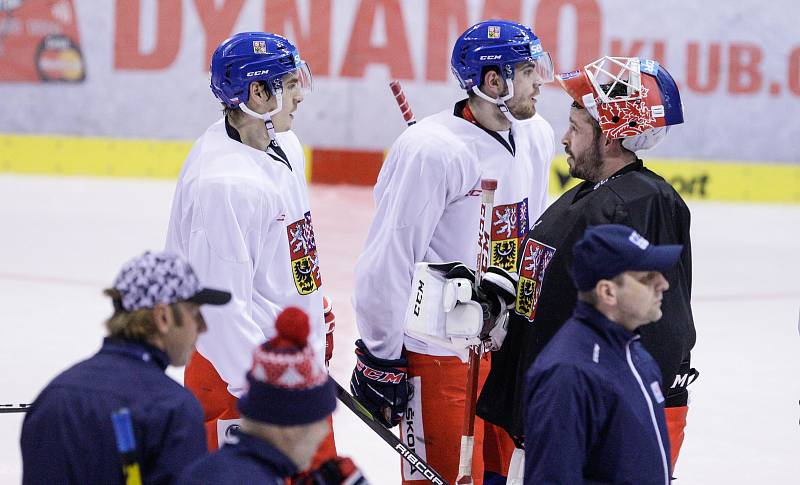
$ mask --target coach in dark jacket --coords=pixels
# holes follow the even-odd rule
[[[124,408],[129,411],[136,447],[133,456],[144,484],[170,484],[186,465],[207,452],[202,409],[193,395],[164,373],[168,365],[184,366],[198,335],[207,329],[198,308],[202,304],[224,304],[230,299],[230,293],[202,288],[189,264],[172,254],[148,252],[130,261],[123,267],[112,288],[105,292],[113,301],[116,313],[105,323],[110,333],[97,354],[65,371],[48,384],[34,402],[23,423],[21,438],[24,484],[124,484],[125,480],[111,415]]]
[[[623,225],[601,225],[588,228],[573,250],[572,276],[578,291],[578,301],[572,316],[560,329],[542,352],[526,375],[525,398],[525,484],[625,483],[669,485],[670,479],[669,443],[664,414],[664,398],[659,367],[640,342],[638,328],[661,318],[661,301],[669,285],[663,274],[676,264],[683,248],[679,245],[652,245],[634,230]]]

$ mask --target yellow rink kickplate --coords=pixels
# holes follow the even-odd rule
[[[97,176],[102,177],[176,178],[193,142],[185,141],[168,141],[0,134],[0,172],[32,174]],[[687,199],[704,200],[800,204],[800,164],[789,163],[704,161],[653,159],[644,158],[646,166],[665,178]],[[578,182],[570,177],[564,155],[559,155],[553,161],[550,176],[550,195],[558,195]],[[307,180],[311,180],[314,149],[305,146]]]

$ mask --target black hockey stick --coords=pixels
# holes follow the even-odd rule
[[[0,414],[7,413],[23,413],[28,411],[31,405],[29,404],[0,404]]]
[[[396,435],[374,418],[374,416],[338,383],[334,381],[336,385],[337,396],[339,400],[366,424],[416,470],[420,472],[426,480],[434,484],[441,485],[449,485],[449,482],[445,481],[440,474],[422,459],[412,450],[405,446]]]

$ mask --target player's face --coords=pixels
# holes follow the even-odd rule
[[[669,288],[669,284],[661,272],[653,271],[630,271],[623,273],[622,285],[617,285],[617,300],[618,322],[630,330],[642,325],[659,320],[662,315],[661,305],[664,292]]]
[[[512,115],[517,119],[522,120],[532,118],[536,113],[536,98],[540,93],[540,88],[543,83],[542,79],[538,73],[534,62],[524,61],[516,65],[513,80],[514,96],[506,103]]]
[[[282,79],[283,88],[282,95],[282,110],[272,117],[273,124],[277,132],[283,132],[292,129],[293,115],[304,98],[303,92],[297,72],[287,73]],[[271,98],[269,110],[274,110],[277,106],[277,100]]]
[[[598,182],[603,162],[600,146],[601,138],[597,133],[593,125],[593,121],[587,111],[583,109],[572,107],[570,112],[568,128],[561,141],[564,146],[570,175],[575,178],[594,182]]]
[[[166,314],[169,321],[167,333],[163,337],[165,351],[169,357],[171,365],[182,366],[186,364],[194,348],[199,334],[204,333],[207,329],[204,319],[200,312],[200,305],[193,303],[184,302],[174,305],[176,315],[171,310]]]

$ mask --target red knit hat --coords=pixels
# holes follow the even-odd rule
[[[291,306],[280,313],[276,321],[277,336],[258,347],[254,353],[253,364],[247,375],[249,386],[247,393],[239,400],[238,407],[242,415],[261,422],[280,425],[296,425],[307,424],[323,419],[333,412],[336,405],[335,388],[326,370],[319,362],[307,341],[309,333],[309,318],[303,310]]]

